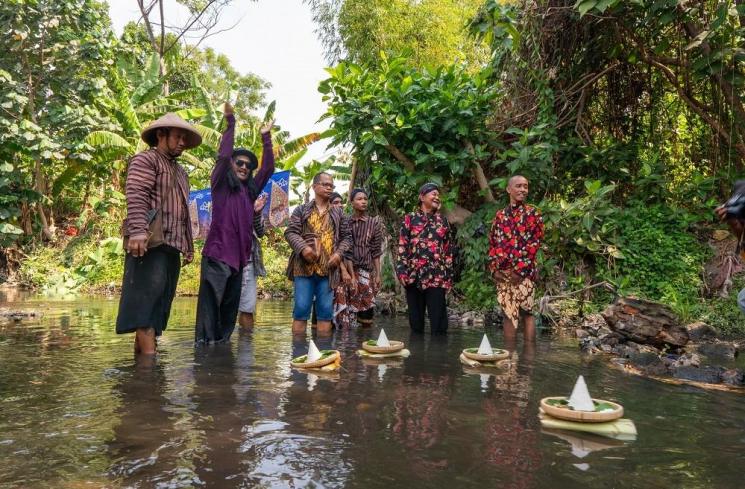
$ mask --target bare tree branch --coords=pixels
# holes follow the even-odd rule
[[[158,48],[151,23],[149,19],[149,15],[157,1],[158,0],[154,0],[150,5],[146,7],[144,0],[137,0],[138,6],[142,15],[142,18],[145,24],[147,34],[153,48],[157,53]]]

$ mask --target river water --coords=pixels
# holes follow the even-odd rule
[[[134,363],[131,336],[116,336],[113,326],[118,303],[116,299],[86,298],[64,301],[0,298],[0,307],[40,310],[42,319],[0,323],[0,487],[86,488],[91,487],[255,487],[446,488],[493,487],[520,488],[634,487],[745,488],[745,396],[669,385],[629,375],[608,367],[603,359],[581,357],[575,344],[542,334],[535,344],[505,345],[500,332],[488,330],[494,345],[514,350],[514,365],[490,377],[466,373],[457,358],[461,349],[479,345],[482,330],[453,328],[447,338],[410,336],[404,319],[377,318],[374,330],[340,332],[331,340],[344,356],[340,373],[315,376],[291,370],[289,359],[308,350],[306,340],[294,342],[290,330],[291,303],[276,301],[259,302],[258,325],[252,333],[236,333],[229,345],[195,349],[192,342],[195,299],[176,299],[169,327],[160,341],[158,361]],[[570,432],[543,431],[537,417],[539,399],[551,395],[568,395],[578,374],[584,374],[593,396],[621,402],[639,431],[637,440],[624,442]],[[410,358],[381,364],[357,358],[354,353],[364,339],[375,337],[381,324],[390,338],[406,341]]]

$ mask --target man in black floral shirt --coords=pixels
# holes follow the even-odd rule
[[[424,331],[424,320],[425,308],[428,313],[433,334],[445,334],[448,327],[446,300],[447,291],[452,287],[453,260],[451,228],[446,218],[439,213],[441,203],[438,184],[428,183],[419,188],[419,210],[405,216],[400,231],[396,269],[398,278],[406,290],[410,326],[413,331],[420,333]]]

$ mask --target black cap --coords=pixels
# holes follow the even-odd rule
[[[239,156],[244,156],[248,157],[250,162],[246,169],[250,170],[255,170],[258,166],[258,159],[256,155],[251,151],[245,148],[239,148],[234,150],[232,154],[232,158],[234,159]]]

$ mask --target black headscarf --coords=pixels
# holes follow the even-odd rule
[[[421,197],[423,197],[427,194],[433,191],[441,189],[440,188],[438,184],[432,182],[428,182],[421,186],[419,190],[419,194],[420,200],[421,202]]]

